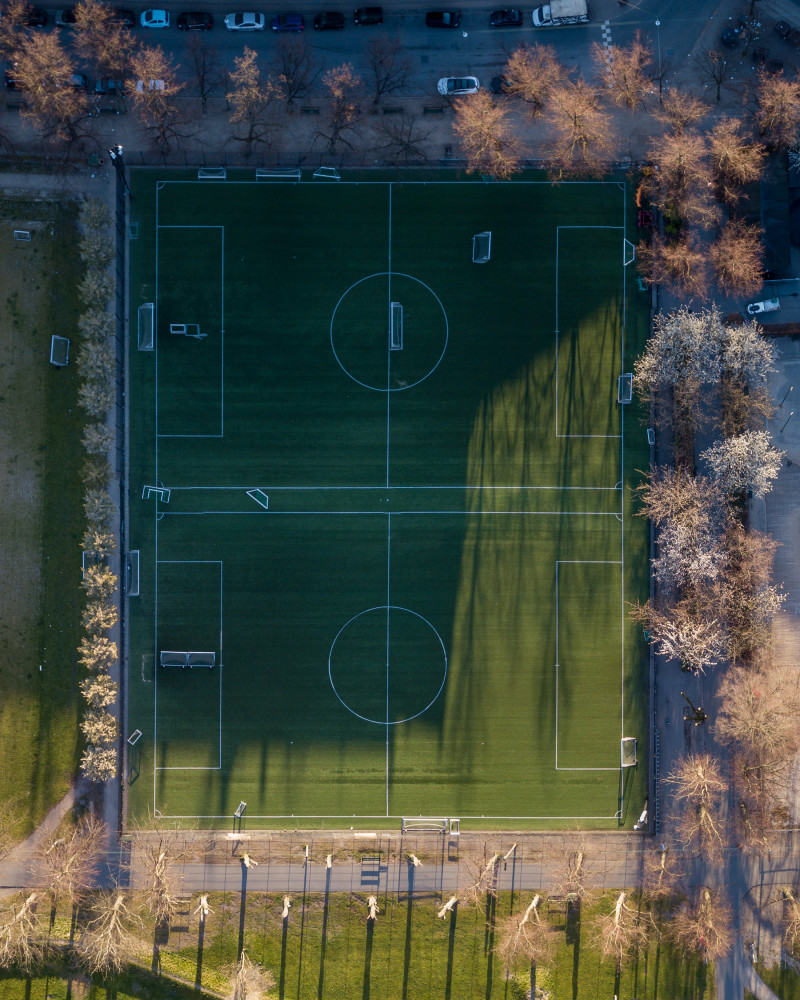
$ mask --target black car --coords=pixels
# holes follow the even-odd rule
[[[196,11],[180,13],[177,18],[177,26],[179,30],[210,30],[213,26],[213,18],[211,14],[207,12]]]
[[[128,9],[115,8],[113,11],[114,17],[116,21],[126,28],[134,28],[136,19],[134,12]]]
[[[490,19],[490,27],[520,27],[523,23],[522,11],[515,9],[502,9],[491,12]]]
[[[48,22],[47,12],[43,9],[38,7],[30,7],[27,19],[27,25],[30,27],[45,27]]]
[[[490,86],[491,93],[495,95],[501,95],[507,93],[507,81],[505,77],[501,76],[496,76],[491,79]]]
[[[330,11],[328,12],[321,12],[314,17],[313,26],[314,30],[343,30],[345,26],[345,17],[343,13],[339,12]]]
[[[354,11],[354,23],[358,25],[377,25],[383,23],[383,11],[382,7],[376,6],[359,8]]]
[[[461,11],[433,11],[426,14],[425,22],[427,27],[442,28],[458,28],[461,21]]]

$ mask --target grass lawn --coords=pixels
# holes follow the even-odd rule
[[[640,631],[626,622],[626,602],[647,595],[647,526],[630,513],[630,487],[648,458],[640,414],[617,403],[617,379],[640,350],[647,327],[647,299],[622,261],[633,200],[625,184],[466,183],[249,183],[201,184],[175,172],[132,172],[131,315],[145,302],[155,304],[156,350],[130,350],[130,540],[141,556],[140,596],[130,601],[129,727],[144,733],[131,758],[128,807],[135,818],[152,812],[212,826],[246,800],[249,821],[266,826],[396,826],[403,815],[457,816],[474,826],[632,826],[645,799],[646,767],[620,772],[620,738],[636,737],[647,761],[645,655]],[[213,652],[213,670],[158,666],[161,651]],[[492,261],[472,263],[472,236],[492,230]]]
[[[79,472],[83,454],[80,442],[84,416],[77,406],[77,371],[74,364],[59,370],[49,364],[51,334],[70,337],[74,356],[78,310],[77,289],[82,270],[77,248],[75,203],[0,198],[0,212],[6,224],[0,237],[0,443],[0,506],[3,522],[3,551],[0,563],[0,642],[4,651],[0,665],[0,739],[4,765],[0,772],[0,805],[14,803],[16,837],[28,834],[67,790],[78,764],[78,701],[76,662],[82,592],[80,588],[80,542],[83,526],[82,493]],[[12,239],[15,229],[31,231],[29,243]]]
[[[168,943],[161,941],[158,954],[162,973],[215,992],[227,993],[241,935],[249,957],[273,975],[274,986],[266,995],[273,1000],[341,1000],[353,997],[379,1000],[517,1000],[502,960],[493,950],[499,942],[496,929],[512,910],[517,914],[530,898],[503,892],[488,910],[462,907],[444,921],[435,917],[442,900],[433,894],[407,898],[379,895],[380,916],[372,928],[366,922],[366,894],[295,895],[287,923],[281,921],[282,896],[249,893],[244,906],[239,893],[210,895],[212,910],[201,938],[194,910],[196,899],[175,919]],[[567,933],[564,910],[555,904],[544,915],[556,931],[552,959],[538,964],[537,983],[554,1000],[594,1000],[615,995],[614,961],[603,960],[594,942],[591,921],[594,911],[588,908],[580,922]],[[619,1000],[711,1000],[714,996],[713,969],[701,961],[682,957],[665,944],[656,944],[624,967],[617,987]],[[169,997],[182,999],[190,994],[181,984],[132,970],[105,989],[94,986],[88,995],[96,1000]],[[28,992],[25,980],[0,974],[1,1000],[61,1000],[84,994],[54,979],[32,979]],[[527,969],[521,964],[514,974],[520,985],[530,985]],[[609,894],[594,907],[607,913],[613,906],[614,894]]]

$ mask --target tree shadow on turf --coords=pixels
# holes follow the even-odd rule
[[[414,867],[410,862],[407,866],[408,870],[407,914],[403,969],[403,980],[401,996],[403,1000],[407,997],[411,954],[412,930],[413,898],[415,871]]]
[[[362,995],[362,1000],[370,1000],[371,994],[371,962],[373,946],[374,924],[374,920],[369,920],[367,924],[366,944],[365,949],[364,976]]]
[[[451,1000],[452,982],[455,942],[457,923],[457,916],[458,910],[457,905],[450,911],[450,921],[448,941],[448,954],[446,974],[445,1000]]]
[[[327,869],[326,874],[325,895],[323,909],[323,914],[321,931],[320,954],[320,964],[317,993],[318,1000],[322,1000],[324,987],[325,963],[327,943],[327,931],[329,912],[331,869]]]

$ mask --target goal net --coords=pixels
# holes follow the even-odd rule
[[[621,738],[621,767],[624,768],[633,766],[637,764],[637,739],[632,737]]]
[[[397,302],[391,302],[390,307],[390,350],[401,350],[403,347],[403,307],[401,303]]]
[[[618,387],[617,402],[621,404],[626,404],[632,402],[633,380],[633,373],[624,373],[618,377]]]
[[[486,231],[473,236],[472,261],[476,263],[484,263],[489,261],[491,257],[491,239],[492,235],[491,231]]]
[[[154,304],[151,302],[142,304],[138,308],[138,350],[153,350],[154,346]]]

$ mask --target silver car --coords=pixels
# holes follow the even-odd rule
[[[479,80],[473,76],[468,76],[459,78],[443,78],[438,81],[437,89],[439,93],[444,96],[458,96],[477,93],[480,88]]]
[[[224,19],[225,29],[239,31],[261,31],[265,29],[266,20],[264,13],[247,12],[229,14]]]

